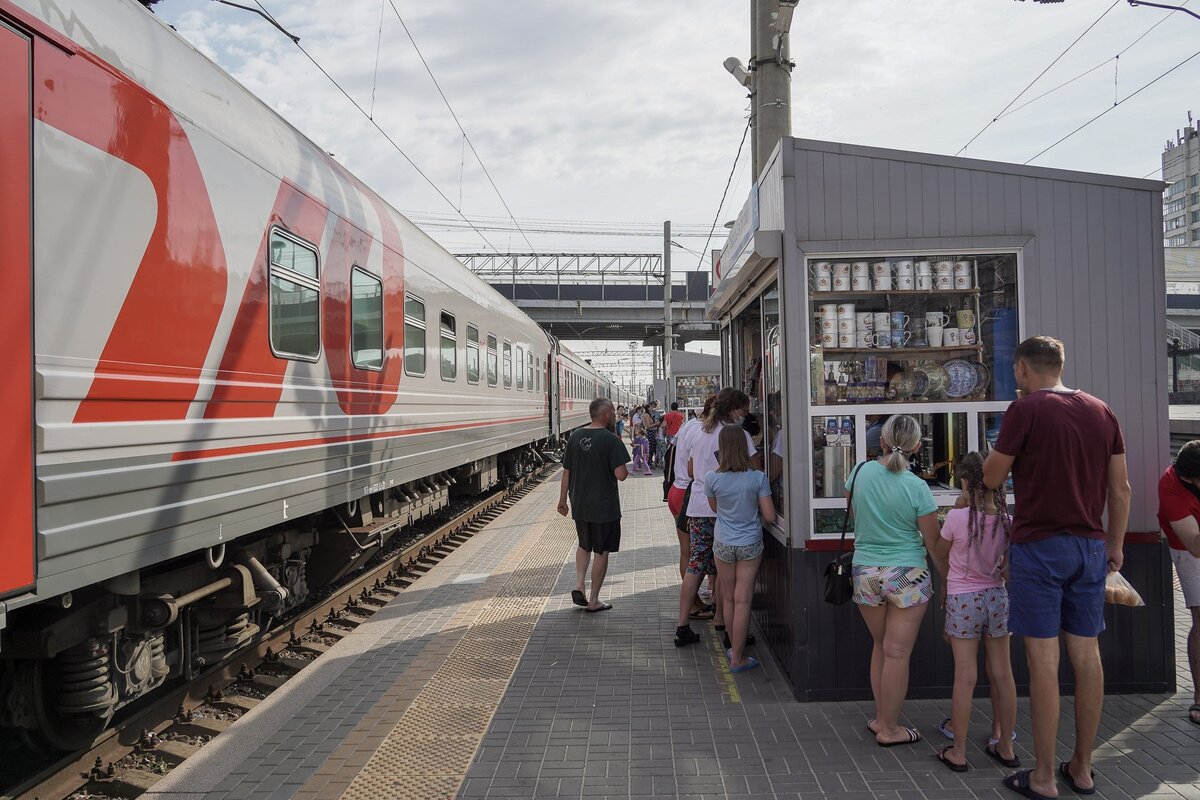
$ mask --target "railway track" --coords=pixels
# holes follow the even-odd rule
[[[134,798],[151,788],[159,779],[299,672],[516,501],[528,494],[553,469],[549,466],[492,495],[344,582],[330,595],[271,629],[250,647],[233,654],[184,685],[173,688],[118,721],[96,738],[87,749],[62,757],[19,784],[3,790],[2,800],[61,800],[65,798]]]

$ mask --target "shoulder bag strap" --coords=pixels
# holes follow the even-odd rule
[[[851,507],[854,488],[856,481],[856,477],[862,466],[861,462],[852,470],[849,483],[851,484],[847,496],[846,511],[844,516],[839,546],[839,551],[844,551],[845,540],[851,515]]]

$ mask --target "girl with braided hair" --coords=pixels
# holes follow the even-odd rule
[[[983,639],[993,707],[993,733],[984,752],[1005,767],[1019,768],[1012,742],[1016,720],[1016,690],[1011,666],[1008,623],[1009,605],[1005,576],[1011,522],[1003,488],[991,490],[984,484],[982,455],[970,452],[960,460],[955,471],[963,491],[956,508],[949,512],[942,527],[937,548],[940,558],[949,560],[945,591],[945,633],[951,644],[955,665],[951,718],[941,726],[944,734],[953,735],[954,743],[939,750],[937,758],[952,771],[967,772],[966,743],[976,682],[979,642]]]

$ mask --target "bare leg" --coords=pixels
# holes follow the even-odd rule
[[[878,720],[880,709],[881,676],[883,664],[883,644],[887,610],[885,605],[875,606],[858,605],[858,608],[866,623],[873,640],[870,675],[873,698],[875,702],[875,716]],[[877,726],[872,728],[877,731]]]
[[[736,580],[726,585],[726,594],[732,596],[726,603],[726,608],[733,610],[725,616],[728,621],[732,654],[730,661],[731,666],[743,666],[749,662],[744,655],[745,644],[748,632],[753,594],[756,575],[762,556],[749,560],[739,561],[735,563]]]
[[[1076,784],[1085,789],[1094,786],[1091,775],[1094,743],[1100,722],[1104,697],[1104,673],[1096,637],[1079,637],[1064,632],[1067,651],[1074,672],[1076,685],[1076,740],[1074,752],[1069,767]]]
[[[1003,758],[1010,759],[1015,757],[1012,741],[1012,735],[1016,724],[1017,698],[1010,653],[1010,640],[1008,636],[986,638],[984,642],[986,664],[990,682],[993,713],[993,727],[992,738],[998,739],[997,751]]]
[[[593,560],[591,572],[591,593],[589,597],[588,609],[595,609],[601,606],[598,597],[606,575],[609,557],[608,552],[596,553]]]
[[[690,544],[689,535],[686,531],[677,529],[676,531],[680,549],[679,569],[681,580],[685,574],[690,554]]]
[[[689,625],[689,616],[693,601],[703,576],[697,573],[687,572],[682,577],[679,604],[678,628]]]
[[[979,639],[951,638],[951,643],[955,666],[951,713],[952,727],[955,737],[954,743],[944,756],[954,764],[964,764],[967,760],[967,740],[973,701],[973,694],[977,681],[977,662]]]
[[[880,673],[877,726],[877,739],[881,742],[908,741],[909,735],[899,724],[901,709],[907,694],[911,654],[928,602],[917,606],[902,609],[890,604],[886,604],[886,618],[882,652],[883,663]]]
[[[717,574],[710,574],[709,577],[710,586],[713,593],[712,597],[714,612],[713,623],[717,626],[725,625],[724,599],[726,592],[725,588]],[[699,584],[697,584],[697,592]]]
[[[1190,609],[1192,617],[1192,626],[1189,632],[1187,643],[1190,669],[1193,681],[1194,689],[1193,704],[1200,704],[1200,607],[1194,607]],[[1200,721],[1200,712],[1189,712],[1192,719]]]
[[[1024,637],[1030,674],[1030,703],[1036,765],[1030,776],[1030,785],[1037,792],[1048,797],[1057,797],[1058,793],[1055,776],[1055,752],[1060,710],[1060,690],[1058,674],[1059,660],[1059,638],[1044,638]]]
[[[581,547],[577,547],[576,556],[577,589],[582,592],[586,593],[585,583],[591,556],[590,551],[586,550]]]
[[[714,609],[720,609],[722,621],[734,619],[735,611],[734,606],[737,575],[737,562],[725,562],[719,559],[714,559],[718,573],[717,578],[717,585],[723,589],[719,596],[714,594]],[[720,605],[715,605],[719,600]]]

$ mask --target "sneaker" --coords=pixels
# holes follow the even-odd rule
[[[695,643],[700,641],[700,636],[688,626],[677,627],[675,634],[674,641],[675,647],[681,647]]]

